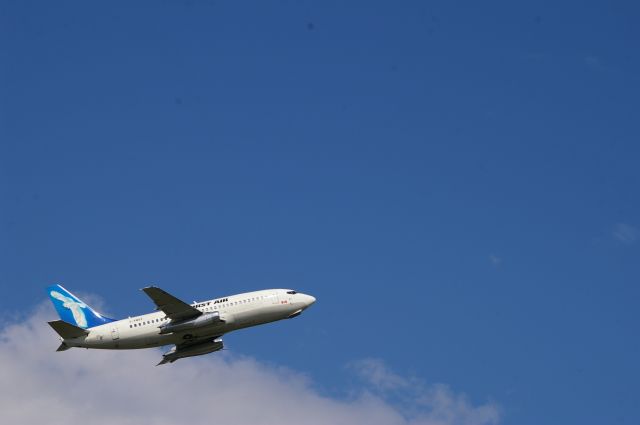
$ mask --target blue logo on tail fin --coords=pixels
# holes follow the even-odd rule
[[[82,301],[76,297],[60,285],[47,286],[47,292],[61,319],[82,328],[89,328],[114,321],[115,320],[103,316],[94,310]]]

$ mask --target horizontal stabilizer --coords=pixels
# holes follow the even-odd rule
[[[83,336],[88,334],[88,331],[84,329],[66,322],[62,320],[57,320],[48,322],[51,327],[64,339],[71,339]]]
[[[59,347],[58,347],[56,351],[65,351],[71,348],[66,343],[62,342]]]

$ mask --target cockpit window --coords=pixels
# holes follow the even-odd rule
[[[294,294],[298,293],[294,290],[290,290],[292,291],[287,291],[287,294]]]

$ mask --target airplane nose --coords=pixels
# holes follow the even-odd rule
[[[306,295],[305,303],[307,307],[308,307],[315,303],[316,302],[316,298],[312,296],[308,295]]]

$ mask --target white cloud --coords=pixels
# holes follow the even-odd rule
[[[408,379],[399,375],[388,369],[386,365],[379,359],[372,358],[368,358],[352,362],[349,366],[356,374],[366,382],[372,385],[376,390],[384,391],[401,390],[411,385]]]
[[[426,386],[418,381],[400,376],[389,370],[378,360],[362,360],[354,369],[364,379],[363,386],[344,399],[322,396],[315,390],[311,381],[302,374],[286,368],[265,364],[254,359],[236,354],[220,353],[199,358],[181,360],[173,365],[155,367],[160,354],[157,350],[107,351],[74,349],[56,354],[57,338],[45,321],[51,318],[50,309],[40,308],[25,322],[3,325],[0,331],[0,381],[3,387],[0,401],[3,423],[42,424],[52,425],[85,422],[96,424],[209,424],[213,423],[298,425],[302,424],[469,425],[495,425],[499,419],[498,408],[492,403],[474,407],[463,397],[440,385]],[[411,400],[398,403],[389,401],[388,391],[399,388],[411,395]],[[408,402],[410,414],[404,409]]]
[[[499,422],[500,414],[499,408],[495,405],[490,403],[476,407],[472,405],[463,394],[456,394],[447,386],[443,384],[428,385],[416,377],[403,377],[392,371],[379,359],[362,359],[351,364],[350,368],[356,372],[365,382],[371,385],[374,392],[382,398],[386,395],[391,395],[394,400],[403,406],[403,411],[416,412],[426,424],[458,424],[471,425],[494,424]]]
[[[628,224],[624,223],[617,223],[613,230],[613,236],[619,241],[628,244],[632,244],[637,240],[640,233],[638,229]]]

